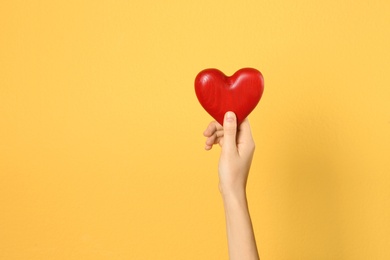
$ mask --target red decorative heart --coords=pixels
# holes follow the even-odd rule
[[[223,125],[224,114],[229,111],[236,113],[238,125],[253,111],[253,110],[261,99],[264,88],[264,80],[262,74],[258,70],[251,68],[244,68],[239,70],[231,76],[229,77],[225,75],[220,71],[216,69],[207,69],[202,71],[196,76],[195,83],[195,92],[200,103],[207,112],[217,121],[222,125]]]

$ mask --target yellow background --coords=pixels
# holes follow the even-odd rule
[[[228,259],[222,203],[218,190],[217,164],[220,148],[205,153],[202,133],[211,118],[200,106],[194,92],[193,81],[199,71],[213,66],[230,75],[242,67],[256,67],[265,76],[265,91],[262,99],[250,118],[257,147],[248,186],[249,202],[261,259],[390,259],[390,5],[388,1],[305,1],[301,0],[255,1],[75,1],[4,1],[0,2],[0,259]]]

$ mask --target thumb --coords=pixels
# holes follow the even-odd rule
[[[237,150],[236,141],[237,125],[237,121],[236,116],[232,111],[231,113],[230,111],[225,114],[223,126],[224,134],[223,150],[226,152],[236,152]]]

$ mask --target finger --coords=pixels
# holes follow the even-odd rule
[[[218,131],[216,132],[211,136],[206,139],[206,143],[207,145],[211,145],[219,143],[219,141],[223,135],[223,131]]]
[[[213,146],[211,145],[207,145],[206,143],[205,147],[205,151],[206,149],[207,151],[212,149]]]
[[[203,133],[203,134],[205,137],[209,137],[213,135],[216,131],[221,130],[222,130],[222,127],[218,122],[214,121],[212,122],[208,125],[206,129]]]
[[[240,142],[251,142],[253,141],[250,124],[248,119],[247,118],[243,120],[243,121],[240,125],[238,130],[239,132],[239,138]]]
[[[236,153],[237,151],[236,139],[237,127],[237,120],[236,115],[232,112],[227,112],[225,115],[224,120],[224,124],[223,128],[224,132],[224,143],[222,148],[224,152],[228,152],[229,153],[231,152]]]
[[[252,136],[250,125],[248,119],[245,119],[241,124],[239,127],[238,133],[237,144],[237,148],[239,155],[251,154],[252,153],[253,154],[255,147],[255,143]]]
[[[207,139],[205,145],[205,149],[208,150],[212,149],[213,146],[217,144],[221,145],[221,143],[223,139],[222,137],[219,137],[211,139],[209,138]]]

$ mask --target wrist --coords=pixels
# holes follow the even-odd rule
[[[246,201],[246,191],[245,187],[237,186],[239,187],[231,187],[219,184],[219,190],[224,200],[233,198],[236,199],[245,199]]]

